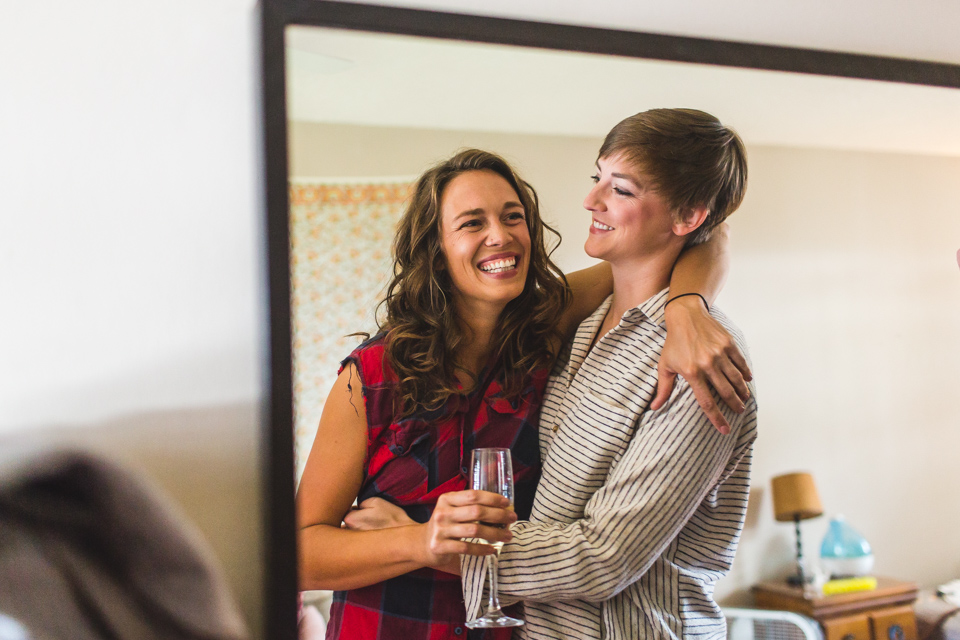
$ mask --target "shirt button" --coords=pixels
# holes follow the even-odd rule
[[[557,433],[559,429],[559,424],[555,424],[552,428],[553,433]]]
[[[459,636],[462,635],[463,631],[464,630],[460,627],[456,627],[454,630],[455,635]]]

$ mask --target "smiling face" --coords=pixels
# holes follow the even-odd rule
[[[441,229],[441,248],[461,313],[486,313],[498,315],[508,303],[522,293],[526,283],[531,245],[525,210],[513,188],[505,179],[493,171],[475,170],[459,174],[446,185],[440,203]]]
[[[678,229],[674,214],[664,199],[654,190],[652,180],[619,155],[597,160],[597,171],[593,178],[595,183],[582,204],[591,214],[590,232],[584,248],[587,254],[592,257],[608,261],[612,264],[626,263],[682,245],[683,237],[677,233]]]

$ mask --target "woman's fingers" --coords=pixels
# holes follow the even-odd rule
[[[437,529],[430,538],[430,552],[440,556],[446,553],[470,553],[466,551],[455,551],[463,548],[463,544],[481,544],[469,541],[474,540],[482,540],[488,544],[479,546],[489,546],[495,542],[510,542],[514,536],[506,526],[499,527],[475,522],[467,522]],[[474,553],[470,555],[478,555]]]
[[[721,362],[720,366],[725,379],[731,386],[742,406],[746,404],[750,397],[750,392],[747,383],[749,380],[749,368],[745,374],[741,368],[737,366],[735,361],[730,360],[726,360]],[[727,404],[736,410],[736,407],[728,401]],[[723,396],[725,401],[727,397]]]
[[[464,555],[481,556],[492,555],[496,552],[493,546],[487,544],[470,542],[462,540],[454,540],[450,539],[437,546],[436,556],[439,558],[447,557],[453,555]]]
[[[702,374],[727,406],[736,413],[742,413],[745,401],[737,387],[736,378],[739,378],[739,384],[744,394],[749,398],[749,392],[738,370],[720,356],[716,357],[716,363],[702,369]]]
[[[354,530],[373,530],[415,524],[413,520],[409,518],[403,509],[381,498],[371,498],[361,502],[359,506],[354,508],[344,516],[344,523],[347,528]]]
[[[655,411],[660,409],[666,402],[669,398],[675,386],[677,374],[669,369],[661,362],[658,366],[658,377],[656,389],[656,395],[650,405],[650,409]]]
[[[742,413],[745,404],[750,397],[750,393],[747,383],[750,370],[735,344],[730,342],[718,350],[710,357],[706,358],[697,365],[697,371],[690,371],[690,380],[698,376],[703,375],[728,407],[736,413]]]
[[[509,529],[492,527],[474,523],[458,525],[438,532],[429,540],[428,549],[430,553],[437,557],[453,553],[476,555],[485,555],[489,553],[483,548],[492,548],[491,544],[497,542],[506,543],[513,539]],[[480,540],[490,544],[481,544]]]
[[[390,506],[395,508],[400,509],[385,499],[377,497],[373,497],[364,500],[356,506],[361,509],[384,507]]]
[[[441,496],[427,525],[427,553],[433,559],[429,566],[434,566],[449,554],[488,555],[493,552],[492,546],[469,541],[476,538],[492,542],[507,542],[513,538],[508,526],[517,520],[517,516],[510,508],[510,501],[497,493],[469,490],[448,493]]]
[[[484,556],[488,555],[492,555],[496,553],[496,551],[492,545],[467,542],[463,542],[464,549],[458,553],[462,555]]]
[[[727,350],[727,354],[732,363],[739,371],[742,376],[746,381],[750,381],[753,379],[752,372],[748,364],[744,355],[735,344],[731,344]]]
[[[482,539],[490,543],[497,542],[509,542],[512,538],[512,534],[506,525],[494,526],[483,523],[461,523],[463,524],[452,525],[446,528],[444,532],[448,537],[457,539],[464,538],[477,538]]]
[[[470,490],[450,493],[441,496],[430,520],[443,524],[467,523],[480,521],[496,524],[511,524],[517,519],[508,499],[503,496],[491,492]]]
[[[481,540],[491,543],[499,542],[504,543],[509,542],[513,537],[507,525],[492,525],[488,523],[474,522],[463,522],[446,524],[430,522],[428,532],[427,551],[438,563],[443,556],[451,554],[484,555],[490,554],[494,548],[488,544],[482,544],[473,540]]]
[[[443,494],[438,501],[438,505],[444,503],[455,507],[459,506],[484,505],[494,507],[506,507],[510,505],[510,501],[502,495],[492,492],[476,490],[464,490]]]
[[[461,507],[450,510],[446,515],[447,521],[453,523],[465,523],[481,521],[489,523],[507,525],[511,524],[517,520],[517,516],[512,510],[475,505],[465,507]]]
[[[442,509],[439,512],[435,511],[431,520],[435,522],[437,527],[447,528],[465,524],[471,524],[479,522],[504,526],[510,525],[517,521],[517,514],[511,510],[477,505],[471,505],[464,507],[457,507]],[[458,535],[462,538],[469,537],[469,535],[451,534],[451,536]]]
[[[688,381],[698,403],[714,427],[722,434],[726,435],[730,433],[730,426],[713,397],[710,386],[706,380],[699,376],[691,377]]]

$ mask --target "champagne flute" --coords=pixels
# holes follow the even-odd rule
[[[471,488],[500,494],[508,498],[513,509],[514,487],[510,450],[505,448],[479,448],[472,451],[471,462]],[[468,628],[497,628],[521,626],[524,622],[503,614],[499,603],[497,581],[497,562],[503,542],[491,542],[497,553],[487,556],[487,572],[489,583],[487,611],[482,617],[465,623]],[[503,527],[508,526],[484,523],[488,526]]]

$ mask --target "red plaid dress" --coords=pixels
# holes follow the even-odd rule
[[[349,363],[356,364],[362,386],[368,425],[366,472],[357,501],[379,496],[401,506],[414,521],[427,522],[440,494],[465,489],[471,450],[481,447],[510,447],[516,488],[515,508],[521,520],[528,518],[540,473],[537,422],[548,371],[538,371],[515,400],[504,399],[496,365],[481,374],[481,382],[472,393],[452,396],[443,409],[422,413],[397,421],[394,414],[395,376],[385,361],[383,341],[379,336],[361,345],[342,362],[341,369]],[[327,632],[327,640],[508,640],[512,630],[470,631],[464,625],[466,619],[460,577],[430,569],[422,569],[368,587],[335,592]]]

